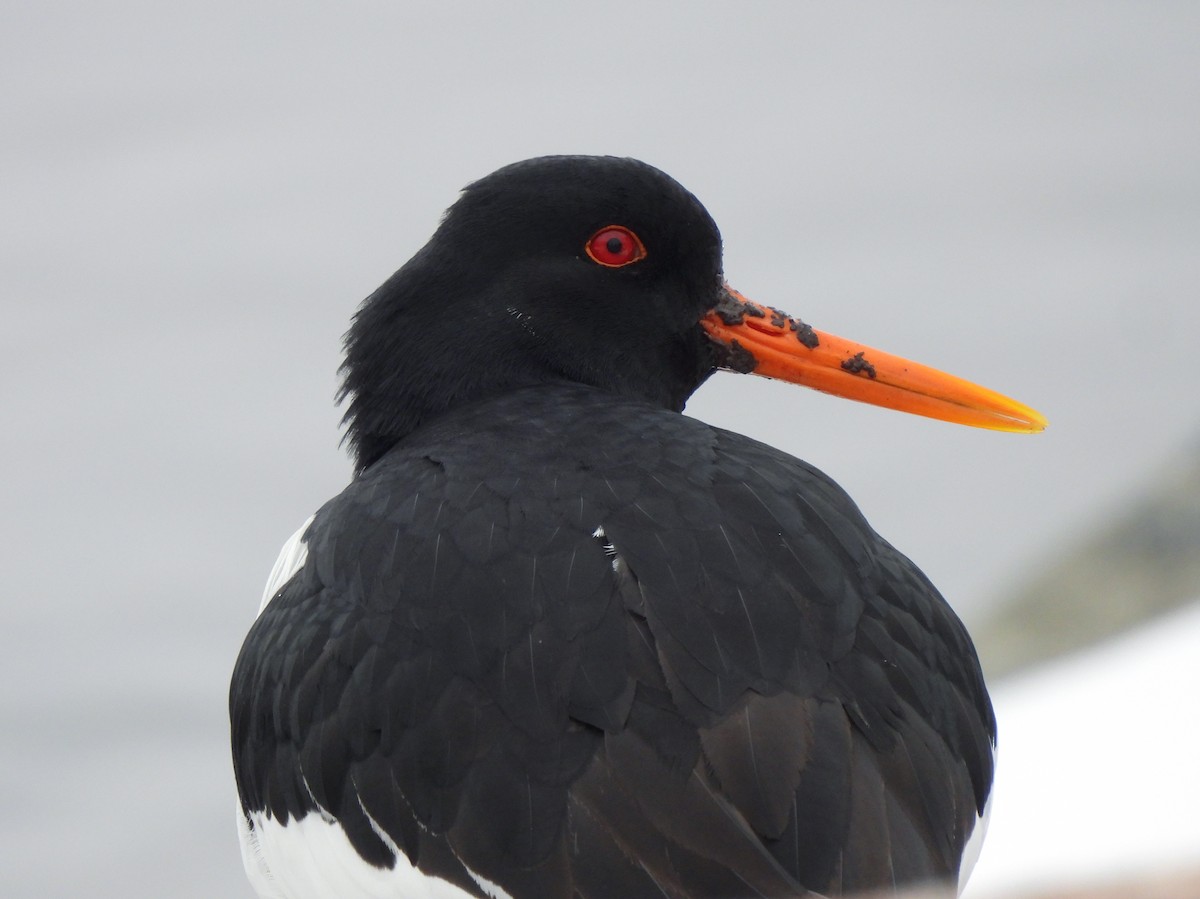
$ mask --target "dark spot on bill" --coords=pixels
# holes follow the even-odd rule
[[[746,374],[753,372],[757,365],[757,361],[751,353],[735,339],[728,346],[723,345],[719,346],[720,354],[719,365],[734,372]]]
[[[741,325],[748,310],[747,306],[728,294],[724,292],[713,310],[726,325]]]
[[[816,349],[819,345],[819,340],[817,334],[811,326],[798,319],[792,319],[789,326],[796,332],[798,340],[805,346],[810,349]]]
[[[713,310],[726,325],[741,325],[746,316],[762,318],[767,315],[762,309],[751,303],[743,301],[728,293],[724,293]]]
[[[860,351],[849,359],[845,360],[841,363],[841,367],[848,372],[856,374],[865,372],[872,379],[876,378],[876,371],[873,365],[864,358],[864,352]]]

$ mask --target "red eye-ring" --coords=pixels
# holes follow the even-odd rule
[[[632,231],[622,226],[610,225],[601,229],[592,236],[584,247],[589,258],[601,265],[613,268],[626,266],[647,257],[646,250],[639,238]]]

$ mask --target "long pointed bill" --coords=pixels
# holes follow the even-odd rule
[[[728,297],[700,321],[711,338],[724,349],[723,368],[784,380],[854,400],[965,425],[1003,431],[1036,432],[1045,429],[1046,419],[1038,412],[1008,397],[932,368],[816,330],[772,308],[759,306],[728,287]]]

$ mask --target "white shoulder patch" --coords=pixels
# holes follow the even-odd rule
[[[305,563],[307,556],[307,546],[303,537],[316,516],[311,514],[301,526],[283,546],[268,578],[258,611],[259,615],[279,590]]]

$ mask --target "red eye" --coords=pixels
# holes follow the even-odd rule
[[[591,237],[585,247],[587,255],[598,264],[608,267],[622,267],[643,259],[647,254],[644,246],[638,237],[630,230],[622,226],[610,225],[601,229]]]

